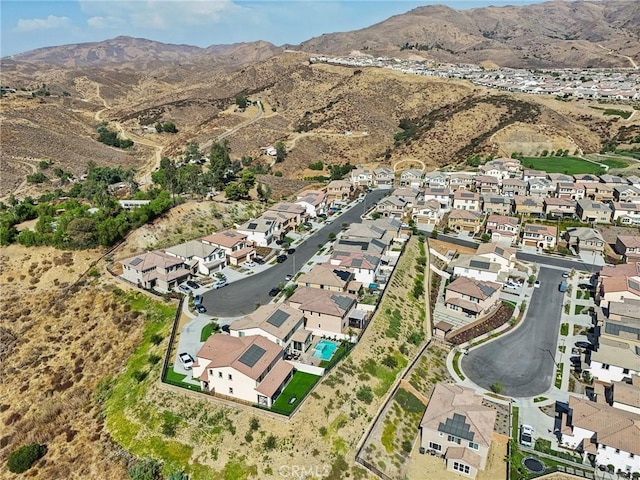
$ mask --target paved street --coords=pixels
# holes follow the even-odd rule
[[[365,205],[369,208],[390,191],[378,189],[367,194],[365,202],[358,203],[338,217],[334,217],[334,223],[325,226],[306,239],[304,243],[295,246],[296,250],[295,255],[289,255],[287,260],[281,264],[276,264],[262,272],[232,283],[222,289],[214,290],[204,293],[204,299],[203,303],[207,309],[207,314],[216,317],[234,317],[248,314],[254,311],[258,305],[268,304],[271,299],[268,294],[269,290],[285,280],[285,275],[294,273],[294,262],[296,272],[316,253],[319,245],[327,243],[329,233],[340,233],[342,223],[356,223],[361,221],[360,216],[364,213]]]
[[[558,289],[563,273],[559,270],[542,267],[538,276],[541,286],[533,291],[527,314],[522,324],[513,332],[473,349],[463,358],[461,366],[465,375],[479,386],[488,389],[495,382],[499,382],[504,386],[503,394],[515,397],[530,397],[542,394],[550,388],[555,374],[555,355],[563,303],[563,295]]]

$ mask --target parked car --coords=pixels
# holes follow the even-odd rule
[[[179,285],[178,289],[182,292],[188,295],[192,293],[192,291],[187,285],[183,284],[181,285]]]
[[[244,267],[251,268],[256,266],[256,263],[253,261],[248,261],[243,264]]]
[[[334,219],[330,218],[329,218],[324,222],[327,224],[332,224],[334,221]]]
[[[195,306],[196,311],[199,313],[206,313],[207,310],[206,309],[204,305],[200,304],[199,304]]]
[[[230,333],[230,329],[229,325],[222,325],[221,327],[221,331],[224,333],[228,334]]]
[[[274,297],[280,293],[280,288],[278,287],[273,287],[269,292],[269,296]]]
[[[564,278],[568,278],[569,276],[569,272],[566,271],[562,273],[562,277]]]
[[[289,281],[293,279],[293,274],[287,274],[285,277],[286,280]]]
[[[196,295],[194,298],[194,306],[196,306],[196,307],[202,304],[203,297],[201,296],[203,295]]]
[[[282,254],[284,255],[279,255],[276,259],[277,263],[282,263],[286,261],[287,259],[287,255]]]
[[[194,289],[199,289],[200,287],[200,285],[194,281],[192,280],[190,280],[185,283],[191,288]]]
[[[213,289],[218,289],[223,287],[227,285],[228,283],[226,279],[220,279],[213,284]]]
[[[255,263],[261,265],[265,263],[264,259],[261,257],[255,257],[253,260]]]
[[[521,445],[528,447],[533,447],[533,435],[534,431],[533,427],[529,425],[523,424],[521,426],[520,437],[520,441]]]
[[[593,350],[594,346],[590,343],[585,341],[579,341],[575,343],[575,346],[581,348],[586,349]]]
[[[536,280],[534,283],[534,288],[539,288],[540,286],[540,281]]]
[[[312,228],[312,226],[313,226],[311,222],[304,222],[303,224],[305,227]]]
[[[190,370],[191,369],[194,362],[194,361],[193,357],[188,353],[184,352],[179,354],[179,359],[186,370]]]
[[[287,252],[289,255],[293,255],[295,253],[296,249],[294,248],[289,248],[287,251]]]

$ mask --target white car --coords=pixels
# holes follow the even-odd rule
[[[529,425],[524,424],[521,425],[520,438],[520,443],[524,446],[529,447],[533,447],[534,442],[533,439],[534,428]]]
[[[251,268],[256,266],[256,263],[252,261],[246,261],[243,266],[248,267],[246,268]]]
[[[192,356],[188,353],[184,352],[179,354],[179,359],[186,370],[191,370],[192,366],[193,366],[194,360]]]
[[[218,289],[223,287],[227,285],[228,283],[226,279],[222,279],[217,281],[213,284],[213,289]]]

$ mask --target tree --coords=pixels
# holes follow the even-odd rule
[[[70,248],[86,248],[95,246],[97,242],[96,229],[96,223],[92,218],[84,217],[78,217],[71,220],[67,226],[66,231],[68,241],[67,243]]]
[[[222,143],[218,142],[214,142],[211,148],[210,155],[210,170],[212,177],[212,186],[218,190],[223,189],[234,177],[233,172],[231,168],[230,149],[227,141],[225,139]]]
[[[14,473],[22,473],[30,469],[35,462],[44,456],[47,452],[47,446],[38,444],[30,444],[28,445],[23,445],[9,454],[7,461],[8,470]]]
[[[239,108],[244,110],[247,106],[248,104],[248,100],[246,95],[242,94],[239,94],[235,96],[235,102],[236,104]]]
[[[494,382],[490,387],[491,391],[494,393],[498,394],[502,393],[503,389],[503,385],[499,382]]]
[[[244,185],[240,182],[232,182],[224,189],[226,197],[230,200],[239,200],[248,195],[248,191]]]
[[[285,144],[281,141],[279,141],[275,144],[276,154],[276,158],[275,162],[277,163],[281,163],[282,162],[286,159],[287,153]]]
[[[372,219],[376,220],[380,218],[381,218],[381,214],[378,212],[373,212],[371,215]]]
[[[191,141],[185,148],[183,155],[183,161],[188,164],[192,160],[198,160],[202,158],[200,151],[199,143],[195,141]]]
[[[255,184],[255,175],[252,171],[248,170],[246,170],[242,172],[241,178],[241,182],[247,190],[247,191],[251,189]]]
[[[431,232],[430,237],[433,239],[437,239],[438,237],[438,230],[434,228]]]
[[[487,234],[488,233],[483,233],[481,236],[481,241],[485,243],[489,242],[491,239],[491,235]]]

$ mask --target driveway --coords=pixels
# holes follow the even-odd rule
[[[527,314],[522,324],[513,332],[471,350],[462,360],[462,370],[467,377],[478,385],[488,390],[493,383],[500,382],[503,386],[503,394],[518,398],[538,396],[550,388],[555,377],[555,359],[564,295],[557,290],[563,277],[560,270],[542,267],[538,276],[541,287],[534,289]]]
[[[301,244],[297,246],[295,254],[289,255],[286,261],[280,264],[276,264],[262,272],[232,283],[223,288],[216,290],[212,290],[203,294],[203,303],[207,309],[207,314],[216,317],[235,317],[251,313],[260,305],[268,304],[272,298],[268,295],[270,289],[284,282],[286,274],[293,274],[308,262],[318,250],[319,246],[326,244],[330,233],[336,234],[340,232],[342,223],[356,223],[361,222],[361,216],[364,212],[366,204],[368,209],[390,191],[381,189],[370,192],[366,197],[366,202],[360,202],[340,215],[334,218],[334,222],[325,226],[309,237]]]
[[[544,265],[549,265],[569,270],[574,269],[580,271],[585,271],[593,274],[601,270],[603,266],[597,265],[593,265],[589,263],[585,263],[580,260],[567,259],[565,258],[532,253],[518,252],[516,254],[517,259]]]

